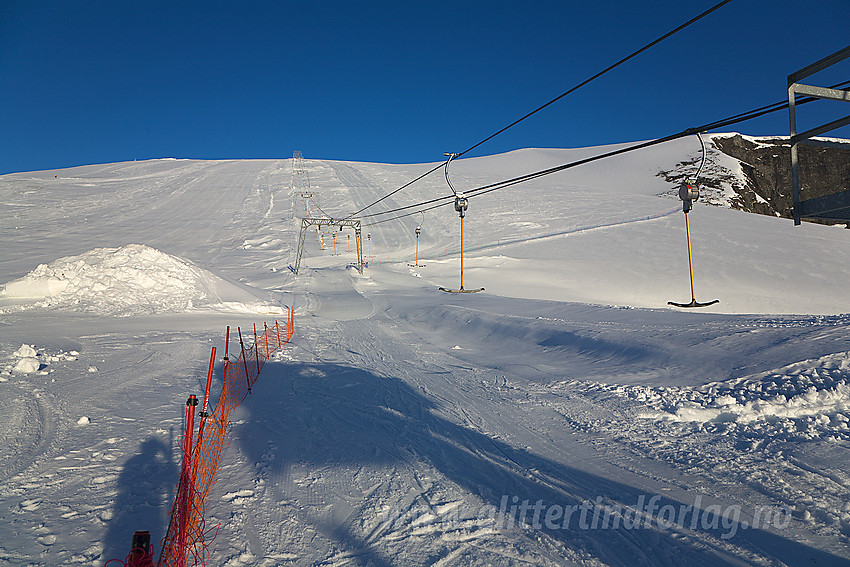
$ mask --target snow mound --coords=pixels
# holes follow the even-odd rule
[[[18,357],[37,357],[37,351],[30,345],[22,344],[20,348],[13,353],[13,356]]]
[[[38,359],[34,357],[24,357],[20,358],[14,367],[13,371],[20,373],[30,373],[37,372],[40,368],[40,363]]]
[[[82,254],[58,259],[48,264],[41,264],[22,278],[6,283],[0,294],[0,299],[11,304],[5,311],[33,308],[51,308],[80,311],[102,315],[124,316],[178,312],[200,307],[234,307],[241,311],[276,310],[245,290],[197,266],[191,262],[144,245],[132,244],[117,248],[98,248]]]

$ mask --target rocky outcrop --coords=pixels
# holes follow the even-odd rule
[[[788,137],[772,137],[756,138],[733,134],[719,134],[703,137],[706,144],[706,162],[700,171],[701,155],[679,163],[671,170],[658,173],[675,188],[664,193],[674,197],[680,182],[693,180],[699,170],[699,184],[702,202],[766,215],[791,218],[793,204],[791,174],[790,143]],[[832,140],[830,147],[803,145],[798,146],[800,167],[801,199],[808,199],[850,190],[850,140]]]
[[[790,143],[788,137],[764,138],[747,138],[737,135],[713,137],[713,143],[719,151],[739,161],[744,180],[743,186],[734,187],[738,198],[733,200],[733,206],[750,212],[792,218],[792,196]],[[850,189],[850,141],[843,143],[836,141],[833,147],[798,145],[800,167],[801,199],[809,199]]]

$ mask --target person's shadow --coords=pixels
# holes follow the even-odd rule
[[[317,533],[334,548],[354,552],[358,564],[385,567],[402,564],[381,544],[381,526],[366,530],[358,518],[363,506],[362,497],[348,491],[352,486],[344,471],[357,471],[367,466],[408,472],[417,468],[417,460],[469,494],[468,500],[482,502],[494,511],[517,500],[565,506],[604,502],[609,506],[634,507],[641,497],[652,497],[636,487],[546,458],[441,417],[436,402],[398,378],[383,377],[361,369],[332,364],[268,363],[239,412],[248,418],[234,428],[230,442],[238,445],[251,462],[257,463],[267,478],[267,501],[260,508],[277,509],[266,524],[279,520]],[[682,530],[627,527],[625,522],[617,528],[582,529],[577,513],[566,528],[536,530],[578,554],[612,565],[746,565],[749,551],[779,559],[788,565],[850,565],[849,560],[782,536],[781,530],[741,529],[727,541],[719,517],[704,506],[693,523],[703,534],[703,542],[682,536]],[[415,548],[416,529],[410,530],[412,508],[424,506],[421,516],[428,513],[428,497],[419,495],[396,519],[389,518],[384,535],[395,529],[390,539],[406,533]],[[403,494],[422,494],[416,472],[385,480],[389,485],[409,482],[412,486],[396,487]],[[679,507],[692,504],[657,495],[657,506]],[[486,550],[469,545],[471,556],[486,562]],[[236,492],[244,486],[217,486],[219,492]],[[306,476],[316,488],[305,489],[298,476]],[[745,552],[737,557],[725,543]],[[272,528],[285,536],[286,525]],[[526,530],[531,542],[538,535]],[[280,510],[280,502],[286,503],[288,512]],[[339,484],[329,488],[322,481]]]
[[[178,469],[174,460],[175,451],[169,444],[155,437],[151,437],[142,442],[136,454],[127,460],[117,481],[117,495],[112,509],[113,517],[109,522],[104,541],[103,560],[119,559],[123,561],[129,552],[133,533],[139,530],[148,530],[151,534],[151,543],[155,546],[154,557],[159,557],[159,543],[164,536],[168,525],[173,495],[178,479]]]

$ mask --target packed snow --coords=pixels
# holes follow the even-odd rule
[[[177,452],[186,396],[202,394],[211,347],[223,348],[225,329],[286,320],[286,307],[296,302],[296,336],[265,365],[252,393],[236,411],[205,519],[211,536],[208,565],[439,565],[850,565],[850,291],[850,231],[729,210],[729,190],[741,180],[738,165],[708,142],[705,173],[719,189],[705,194],[690,215],[697,299],[721,301],[700,311],[676,310],[666,302],[690,300],[684,221],[675,188],[660,172],[694,175],[702,155],[695,136],[576,168],[471,199],[465,223],[465,286],[486,288],[476,295],[444,294],[436,287],[459,285],[459,220],[451,206],[376,224],[383,217],[363,217],[365,273],[355,271],[354,233],[310,229],[299,274],[292,273],[302,215],[344,217],[433,167],[304,159],[312,197],[299,190],[292,160],[149,160],[0,176],[0,395],[0,565],[101,565],[127,554],[133,530],[150,530],[156,543],[164,536],[179,467]],[[452,183],[461,191],[621,147],[528,150],[452,161]],[[450,194],[443,175],[433,174],[368,210],[369,214]],[[422,227],[416,267],[415,227]]]

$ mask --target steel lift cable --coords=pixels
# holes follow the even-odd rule
[[[623,148],[536,172],[482,186],[466,191],[467,196],[473,195],[478,196],[540,177],[609,157],[645,148],[684,137],[740,123],[788,108],[788,102],[778,102],[696,127],[687,129],[675,134],[636,144]],[[372,222],[368,226],[402,218],[450,204],[454,196],[448,195],[385,211],[364,215],[359,218],[369,218],[403,211],[428,205],[432,206],[405,214]],[[845,81],[829,87],[835,89],[850,85],[850,81]],[[797,102],[797,106],[819,99],[808,97]]]
[[[702,133],[750,120],[788,108],[789,103],[784,101],[764,106],[703,125],[685,130],[677,134],[667,136],[582,160],[515,178],[468,190],[467,195],[475,193],[479,195],[526,181],[545,175],[601,159],[640,149],[691,135],[698,132]],[[384,211],[361,216],[360,218],[368,218],[402,211],[435,203],[440,203],[420,210],[426,211],[450,204],[452,196],[443,196],[413,204]],[[814,97],[805,97],[796,102],[797,106],[818,100]],[[374,222],[369,225],[407,217],[420,211]],[[837,89],[850,86],[850,80],[833,85],[828,88]],[[445,165],[441,162],[433,171]]]
[[[466,191],[465,196],[478,196],[511,186],[592,162],[652,146],[694,134],[700,131],[705,131],[701,128],[692,128],[680,133],[637,144],[602,154],[600,154],[558,166],[534,172],[517,177],[497,182]],[[398,212],[409,209],[437,203],[436,205],[420,210],[427,211],[442,206],[450,204],[453,195],[447,195],[418,203],[364,216],[360,218],[368,218]],[[371,223],[384,222],[421,212],[418,210],[411,213]]]
[[[374,221],[370,223],[365,223],[364,226],[372,226],[396,220],[410,216],[418,214],[421,212],[425,212],[444,206],[451,204],[451,201],[446,201],[447,197],[443,197],[438,200],[445,201],[437,204],[426,208],[410,212],[400,215],[380,220]],[[422,206],[420,205],[412,205],[415,206]]]
[[[696,133],[701,129],[689,129],[681,133],[637,144],[609,152],[551,168],[534,172],[510,179],[501,181],[469,190],[465,195],[470,196],[479,196],[561,171],[610,157],[649,147]],[[391,210],[365,216],[361,218],[367,218],[423,206],[428,204],[437,203],[429,207],[401,215],[369,223],[371,225],[398,219],[442,206],[449,205],[453,196],[445,196]]]
[[[364,211],[379,203],[392,196],[441,168],[445,165],[441,161],[441,163],[398,188],[394,190],[373,202],[344,218],[351,218],[355,217]]]
[[[573,162],[484,186],[472,189],[466,192],[467,196],[484,194],[502,188],[539,177],[609,157],[659,144],[695,134],[704,132],[750,120],[774,112],[788,108],[788,103],[784,102],[766,106],[700,126],[687,129],[681,132],[663,137],[594,156]],[[846,81],[830,88],[839,88],[850,83],[850,81]],[[804,103],[811,102],[818,99],[809,96]]]
[[[633,58],[712,13],[733,0],[722,0],[722,1],[677,27],[647,44],[599,72],[581,82],[525,115],[454,156],[459,157],[464,155],[537,113]],[[358,215],[364,211],[379,203],[439,169],[443,165],[438,165],[402,186],[346,217],[350,218]]]
[[[542,110],[626,62],[682,30],[729,3],[732,0],[724,0],[674,29],[637,50],[601,71],[564,92],[548,102],[544,104],[467,149],[457,155],[462,156]]]

